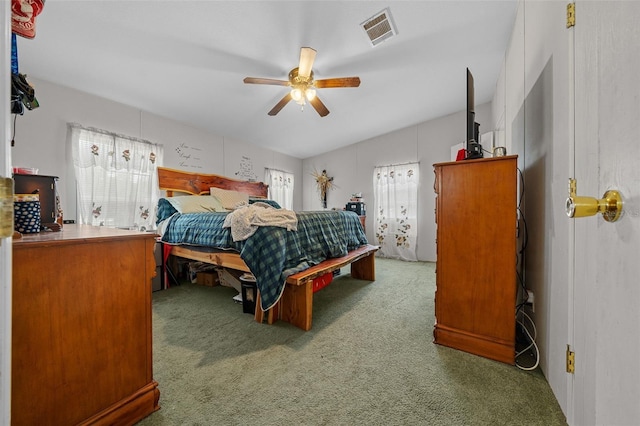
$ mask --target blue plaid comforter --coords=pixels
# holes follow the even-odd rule
[[[258,228],[254,235],[243,241],[233,242],[229,228],[221,228],[227,213],[190,213],[180,214],[173,211],[161,240],[170,244],[186,244],[221,249],[231,249],[237,252],[255,276],[257,286],[260,291],[261,305],[264,310],[271,308],[279,299],[284,289],[286,279],[289,275],[299,272],[330,258],[345,256],[350,251],[368,243],[358,217],[354,212],[340,211],[296,212],[298,220],[297,231],[288,231],[284,228],[268,226]],[[160,199],[158,211],[158,222],[164,218],[172,207],[165,199]],[[170,206],[164,205],[163,201]]]

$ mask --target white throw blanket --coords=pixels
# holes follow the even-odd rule
[[[258,226],[274,226],[286,228],[289,231],[297,231],[297,217],[294,211],[283,209],[277,209],[266,203],[260,202],[256,202],[252,204],[243,206],[231,212],[227,215],[223,224],[223,228],[231,228],[232,237],[234,242],[244,240],[248,238],[256,232]]]

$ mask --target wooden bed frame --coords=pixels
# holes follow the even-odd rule
[[[312,320],[313,280],[350,264],[352,278],[375,281],[375,253],[379,247],[371,245],[366,245],[350,252],[344,257],[328,259],[308,269],[289,276],[281,300],[267,312],[263,312],[258,303],[256,307],[255,318],[260,323],[266,319],[270,325],[279,318],[306,331],[311,330]],[[242,181],[213,174],[195,173],[162,167],[158,167],[158,180],[160,189],[166,191],[166,196],[171,197],[177,192],[193,195],[208,195],[211,187],[243,192],[255,197],[267,198],[268,186],[261,182]],[[169,246],[171,255],[237,270],[251,272],[239,254],[231,252],[205,252],[191,249],[187,246]]]

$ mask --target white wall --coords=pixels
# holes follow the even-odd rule
[[[335,189],[329,192],[327,198],[327,208],[344,208],[352,193],[362,192],[367,207],[366,232],[368,240],[375,244],[375,236],[373,220],[373,170],[375,166],[416,162],[420,163],[421,180],[418,197],[419,214],[418,225],[417,256],[420,261],[436,261],[435,236],[435,196],[433,188],[433,163],[451,161],[451,146],[464,141],[466,134],[466,112],[462,111],[457,113],[401,129],[363,141],[348,147],[303,160],[303,210],[322,210],[320,199],[313,176],[314,171],[327,170],[329,176],[334,177]],[[491,116],[491,104],[484,104],[476,107],[476,121],[481,124],[480,134],[493,130]],[[460,83],[465,84],[464,78]]]
[[[40,107],[31,111],[25,110],[24,116],[18,116],[16,123],[15,145],[12,149],[12,166],[39,168],[39,174],[59,176],[58,187],[65,219],[76,219],[75,194],[75,180],[70,150],[67,146],[67,123],[73,122],[147,140],[164,145],[164,166],[179,169],[219,174],[240,179],[264,180],[264,168],[269,167],[291,172],[296,176],[294,209],[302,209],[302,181],[301,176],[302,160],[222,136],[208,133],[173,120],[148,113],[144,111],[42,80],[30,79],[35,88]]]
[[[11,153],[13,166],[38,168],[40,174],[59,176],[58,187],[65,219],[76,219],[75,192],[75,180],[70,149],[67,145],[67,123],[72,122],[144,139],[164,145],[164,166],[179,169],[219,174],[240,179],[263,179],[265,166],[294,173],[296,181],[294,199],[294,210],[320,210],[321,206],[312,173],[326,169],[337,187],[328,193],[328,208],[343,208],[353,192],[362,192],[369,209],[373,204],[372,172],[374,166],[417,161],[421,163],[422,179],[419,196],[420,214],[419,219],[418,256],[420,260],[435,261],[435,244],[434,203],[432,163],[450,161],[450,147],[465,139],[466,116],[464,111],[388,133],[323,155],[302,160],[244,142],[209,133],[199,129],[122,104],[42,80],[30,79],[41,107],[25,113],[16,120],[15,143]],[[481,134],[491,130],[491,104],[476,106],[476,121],[481,124]],[[373,242],[373,216],[370,212],[367,218],[367,237]]]
[[[569,177],[569,115],[569,40],[566,25],[566,3],[554,1],[522,1],[520,5],[493,101],[494,121],[511,152],[519,155],[518,164],[524,175],[524,192],[522,207],[527,226],[529,239],[525,254],[524,279],[526,286],[535,293],[535,313],[530,312],[537,326],[537,342],[540,352],[540,366],[565,414],[568,406],[565,355],[568,338],[569,318],[568,311],[570,222],[564,212],[564,201],[567,196],[567,181]]]

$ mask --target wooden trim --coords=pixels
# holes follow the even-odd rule
[[[374,254],[380,248],[372,245],[366,245],[353,250],[343,257],[327,259],[319,264],[298,273],[292,275],[287,278],[287,284],[296,285],[302,285],[320,276],[341,268],[352,263],[352,276],[353,274],[353,267],[359,260]],[[367,266],[363,268],[358,267],[354,278],[373,281],[375,280],[375,271],[367,261]]]
[[[103,411],[80,423],[79,426],[98,425],[132,424],[136,423],[154,412],[160,409],[159,402],[160,393],[158,389],[158,383],[153,381],[136,392],[129,397],[118,402]]]
[[[513,365],[515,362],[515,354],[513,341],[487,337],[483,335],[463,331],[463,330],[436,324],[434,331],[434,343],[460,350],[491,359]]]
[[[168,196],[172,196],[174,191],[195,195],[209,194],[211,187],[237,191],[245,193],[251,196],[266,198],[268,193],[268,186],[262,182],[253,182],[237,180],[219,175],[213,174],[196,173],[162,167],[158,167],[158,180],[160,189],[167,191]]]
[[[239,254],[234,252],[209,252],[191,249],[186,246],[179,246],[171,246],[171,254],[179,257],[211,264],[218,266],[246,272],[251,272],[247,265],[241,258]]]

